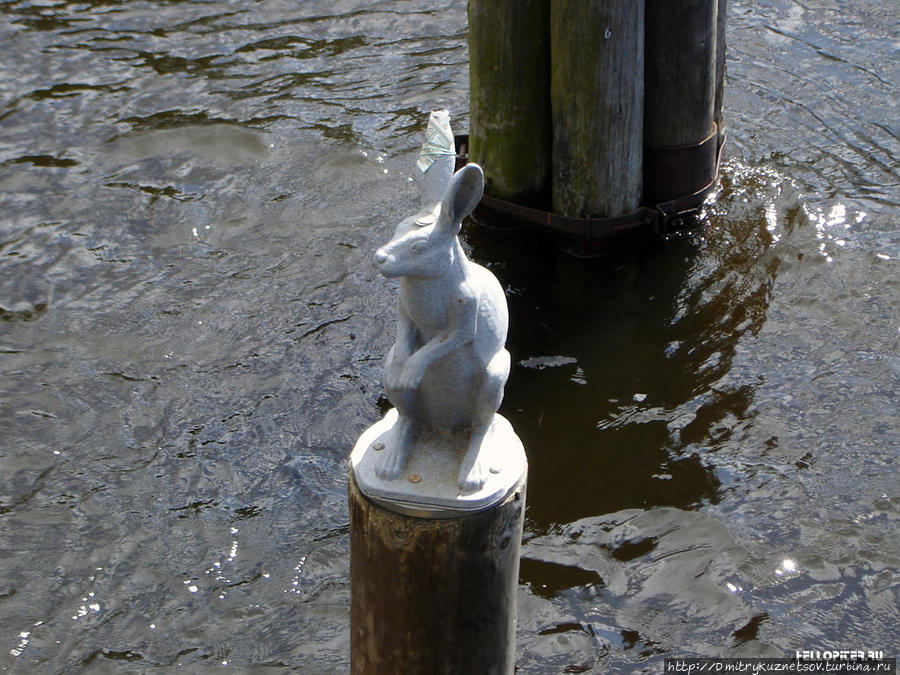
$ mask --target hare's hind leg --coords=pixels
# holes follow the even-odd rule
[[[393,428],[388,442],[380,453],[374,467],[376,475],[384,480],[392,480],[398,478],[405,468],[414,433],[413,423],[401,412],[398,419]]]
[[[477,491],[483,487],[490,469],[490,451],[484,447],[489,438],[494,416],[502,401],[504,387],[509,374],[511,359],[508,351],[501,349],[488,364],[483,383],[474,407],[472,429],[466,452],[462,462],[458,476],[458,487],[465,492]]]
[[[376,475],[384,480],[392,480],[398,478],[406,466],[409,452],[415,440],[419,416],[417,391],[392,386],[395,378],[387,374],[402,367],[402,363],[394,358],[394,347],[389,352],[386,365],[385,389],[388,399],[398,410],[398,418],[383,449],[380,453],[374,466]]]

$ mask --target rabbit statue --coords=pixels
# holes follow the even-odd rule
[[[391,240],[374,253],[374,265],[387,278],[399,278],[399,305],[395,341],[387,356],[384,371],[384,383],[387,397],[400,414],[374,468],[380,479],[393,480],[402,474],[411,452],[427,446],[429,435],[454,436],[463,450],[457,481],[461,493],[480,490],[492,468],[479,450],[491,430],[510,369],[510,356],[505,347],[508,324],[508,312],[504,290],[491,272],[467,258],[458,239],[462,221],[481,200],[485,179],[480,166],[469,163],[450,177],[446,187],[426,184],[423,188],[423,206],[417,215],[400,222]],[[426,197],[442,193],[443,197],[436,203]]]

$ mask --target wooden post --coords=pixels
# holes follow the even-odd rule
[[[716,82],[714,112],[714,120],[716,125],[718,142],[721,144],[725,134],[725,125],[723,115],[723,108],[726,73],[726,52],[727,0],[718,0],[716,40]]]
[[[715,175],[716,138],[714,121],[715,117],[718,0],[646,0],[644,144],[644,194],[646,202],[657,203],[692,194],[706,186]]]
[[[550,15],[551,49],[552,53],[551,100],[553,119],[553,212],[579,217],[612,217],[631,211],[639,205],[641,200],[644,65],[644,0],[553,0]]]
[[[396,513],[373,502],[360,492],[351,470],[349,478],[349,499],[351,546],[351,673],[360,674],[410,675],[438,673],[512,674],[514,669],[514,649],[519,558],[525,503],[525,479],[500,503],[476,514],[444,519],[419,518]]]
[[[549,206],[550,184],[551,127],[549,92],[550,55],[548,16],[550,0],[469,0],[470,114],[470,160],[482,164],[486,173],[486,194],[527,206],[544,207]]]

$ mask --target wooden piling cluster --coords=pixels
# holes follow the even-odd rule
[[[469,0],[470,100],[469,160],[483,165],[487,177],[486,195],[576,218],[609,218],[697,192],[713,180],[721,134],[726,0]]]

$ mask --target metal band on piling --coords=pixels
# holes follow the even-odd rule
[[[573,217],[524,206],[484,194],[473,216],[480,222],[497,227],[523,227],[555,236],[578,245],[580,249],[588,251],[601,250],[620,241],[630,241],[643,236],[666,234],[677,229],[678,221],[688,214],[697,212],[715,187],[726,139],[724,134],[710,136],[697,146],[674,149],[664,161],[673,166],[673,160],[689,161],[697,160],[697,166],[688,169],[678,164],[676,173],[684,172],[693,177],[690,184],[699,186],[675,198],[657,203],[651,202],[620,216],[605,218],[585,218]],[[468,135],[456,135],[456,145],[462,150],[456,159],[457,168],[463,166],[468,162],[466,151]],[[713,149],[714,159],[710,170],[708,154]],[[701,183],[701,175],[708,180]]]

